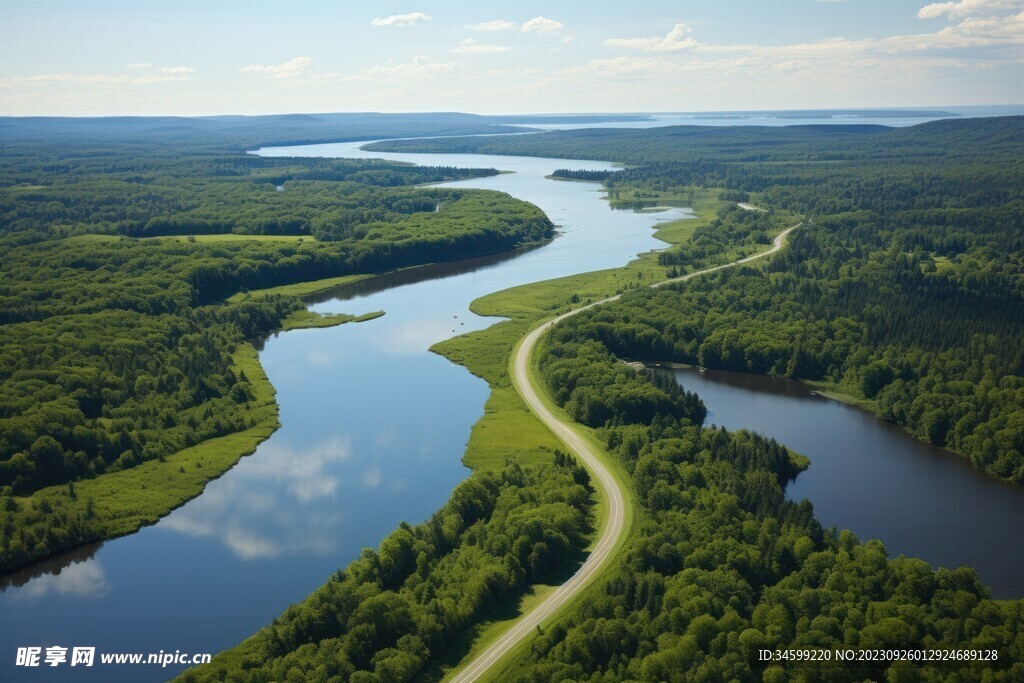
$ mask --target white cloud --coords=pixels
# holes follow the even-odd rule
[[[399,27],[416,25],[417,22],[431,20],[430,16],[422,12],[413,12],[406,14],[401,14],[375,18],[371,22],[372,26],[382,27],[395,26]]]
[[[878,38],[852,39],[840,37],[828,38],[811,42],[782,45],[735,44],[712,44],[696,42],[691,51],[698,54],[719,53],[744,54],[766,60],[811,59],[822,60],[823,66],[831,60],[851,59],[862,56],[879,57],[906,55],[917,57],[923,53],[947,50],[988,49],[987,53],[974,55],[974,61],[1005,59],[1019,64],[1019,58],[1005,51],[1001,53],[996,50],[1024,46],[1024,12],[1007,16],[969,17],[935,32],[904,35],[895,35]],[[615,46],[650,48],[653,43],[632,44],[631,40],[643,41],[647,39],[613,39],[605,43]]]
[[[913,30],[887,30],[881,23],[866,33],[844,36],[847,24],[832,22],[806,37],[767,31],[736,44],[714,40],[693,21],[693,32],[665,20],[659,29],[636,30],[615,22],[596,44],[573,27],[536,15],[549,9],[486,10],[477,16],[437,18],[455,33],[438,36],[403,54],[387,54],[386,45],[360,65],[341,59],[326,64],[322,57],[286,62],[285,53],[274,53],[249,68],[249,76],[211,92],[189,87],[203,78],[218,78],[207,65],[150,54],[164,63],[149,63],[140,51],[134,61],[105,71],[74,62],[44,70],[7,70],[0,74],[0,98],[7,113],[31,114],[52,113],[106,114],[128,109],[153,113],[257,112],[292,110],[380,109],[381,101],[402,109],[451,108],[496,112],[501,110],[604,109],[620,106],[625,97],[635,109],[680,109],[699,99],[703,108],[848,106],[850,91],[859,93],[861,106],[934,103],[951,96],[954,104],[1013,100],[1024,63],[1024,15],[1021,0],[918,0],[903,11],[922,16]],[[540,48],[526,69],[509,58],[522,53],[518,39]],[[417,20],[420,27],[377,32],[378,38],[433,30],[433,21]],[[388,17],[380,8],[360,20],[364,31],[372,16]],[[180,63],[195,67],[195,72],[168,73]],[[307,495],[315,494],[324,484],[306,484]],[[393,13],[415,9],[415,4],[389,8]],[[511,48],[488,56],[487,49]],[[562,59],[544,51],[562,50]],[[231,66],[236,71],[254,58]],[[487,70],[492,66],[506,67],[498,73]],[[570,27],[577,39],[568,43]]]
[[[497,53],[507,52],[511,49],[507,46],[494,45],[478,43],[473,39],[467,38],[461,42],[458,46],[452,49],[452,52],[464,54]]]
[[[250,72],[263,73],[267,78],[282,79],[298,78],[313,61],[310,57],[299,56],[291,59],[278,65],[258,65],[254,64],[245,66],[241,68],[241,72]]]
[[[567,35],[562,38],[560,42],[567,45],[573,42],[574,41],[574,37],[573,36],[569,36]]]
[[[64,84],[75,85],[104,86],[141,85],[178,81],[191,80],[188,76],[180,75],[158,75],[154,74],[136,77],[125,75],[102,75],[102,74],[83,76],[65,73],[30,76],[19,76],[0,78],[0,87],[41,86]]]
[[[382,475],[380,469],[376,465],[364,470],[362,477],[362,481],[364,489],[374,489],[378,487],[382,480]]]
[[[687,25],[679,23],[675,25],[671,31],[664,37],[632,38],[613,38],[605,41],[606,46],[632,49],[647,52],[666,52],[686,50],[698,46],[697,41],[688,35],[692,31]]]
[[[854,40],[843,38],[832,38],[809,43],[780,46],[716,46],[700,45],[697,51],[719,52],[742,51],[770,56],[801,55],[840,56],[855,54],[879,54],[890,55],[940,50],[1024,46],[1024,12],[1009,16],[980,18],[974,17],[965,19],[958,24],[948,26],[936,32]]]
[[[412,76],[423,77],[428,77],[451,72],[456,68],[456,64],[452,62],[438,62],[429,57],[423,56],[415,56],[411,62],[375,67],[364,70],[359,77],[373,80],[383,78],[399,78]]]
[[[175,66],[173,67],[160,67],[160,72],[167,74],[177,74],[192,73],[196,70],[194,68],[185,66]]]
[[[647,57],[622,56],[610,59],[597,59],[539,75],[531,84],[504,86],[508,90],[520,87],[520,97],[544,93],[552,97],[557,93],[594,93],[591,83],[613,81],[622,85],[624,94],[630,87],[647,93],[653,89],[664,96],[694,92],[717,93],[764,84],[763,93],[774,94],[785,92],[836,98],[847,97],[851,82],[898,90],[957,81],[956,71],[993,71],[1000,64],[1015,65],[1022,63],[1017,48],[1024,46],[1024,12],[1008,16],[970,17],[934,32],[863,39],[831,38],[804,43],[776,45],[701,43],[691,37],[688,27],[679,25],[663,38],[611,39],[607,45],[650,53]]]
[[[498,31],[515,29],[518,25],[514,22],[503,20],[495,20],[493,21],[483,22],[475,24],[470,24],[466,25],[467,30],[468,29],[479,31]]]
[[[522,27],[522,31],[527,32],[535,32],[543,35],[554,33],[563,28],[563,24],[557,21],[540,16],[537,16],[525,22]]]
[[[989,13],[1001,10],[1010,10],[1024,7],[1024,3],[1020,0],[960,0],[954,1],[929,4],[921,8],[917,14],[918,18],[926,19],[939,18],[946,16],[953,18],[961,18],[984,13]]]

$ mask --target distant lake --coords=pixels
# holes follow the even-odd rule
[[[846,111],[839,113],[793,111],[789,112],[756,112],[661,113],[651,114],[651,120],[610,122],[597,124],[591,123],[564,123],[521,124],[528,127],[550,130],[566,130],[586,128],[648,128],[681,125],[720,126],[768,126],[856,124],[902,127],[955,116],[968,118],[981,117],[1024,115],[1024,105],[985,105],[917,108],[923,115],[914,115],[915,108],[899,111],[897,115],[884,115],[887,111],[874,116],[871,110],[854,113]]]

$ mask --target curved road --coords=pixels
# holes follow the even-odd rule
[[[565,422],[551,412],[539,396],[538,390],[531,381],[528,370],[531,353],[539,338],[549,329],[563,320],[590,308],[617,300],[622,296],[616,295],[565,313],[538,326],[525,337],[516,351],[512,381],[517,391],[529,407],[587,467],[608,499],[608,517],[600,538],[595,548],[573,576],[548,596],[543,602],[521,618],[515,625],[482,652],[451,679],[451,683],[467,683],[477,680],[502,657],[531,634],[540,623],[555,612],[585,586],[607,563],[613,556],[612,552],[625,531],[626,511],[622,489],[602,459],[569,422]],[[780,250],[789,234],[802,224],[799,223],[778,234],[769,249],[736,261],[698,271],[651,285],[657,287],[686,280],[765,257]]]

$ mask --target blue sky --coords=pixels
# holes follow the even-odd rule
[[[6,3],[0,11],[0,115],[210,114],[339,111],[466,111],[482,113],[602,111],[690,111],[734,109],[1024,104],[1024,0],[776,0],[531,2],[346,2],[342,0],[77,1]]]

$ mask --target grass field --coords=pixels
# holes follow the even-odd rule
[[[384,315],[386,311],[376,311],[357,316],[343,313],[333,314],[321,314],[307,309],[303,309],[292,314],[282,322],[282,330],[288,330],[314,328],[327,328],[351,322],[363,322],[375,319]]]
[[[87,234],[68,237],[67,241],[84,243],[93,242],[116,241],[123,239],[137,239],[141,241],[168,241],[206,243],[215,243],[245,241],[284,242],[317,241],[312,235],[251,235],[228,233],[221,234],[189,235],[156,236],[152,237],[133,238],[120,235],[104,234]]]
[[[347,284],[371,277],[373,274],[356,274],[309,281],[246,292],[237,293],[230,297],[228,301],[240,301],[252,297],[260,297],[273,295],[290,296],[301,298],[312,296],[335,289]]]
[[[201,243],[236,242],[241,241],[282,242],[317,242],[316,238],[311,235],[275,235],[222,233],[221,234],[178,235],[137,238],[141,240],[175,241],[180,242],[191,241]]]
[[[484,414],[473,427],[462,462],[474,470],[499,470],[508,462],[527,464],[553,461],[554,450],[560,446],[560,442],[527,408],[512,385],[508,369],[508,364],[515,344],[529,331],[530,321],[518,319],[499,323],[491,327],[439,343],[432,350],[465,367],[472,373],[487,381],[492,391],[485,405]]]
[[[31,184],[25,183],[10,186],[2,189],[7,192],[32,191],[47,189],[47,186],[43,185]]]
[[[489,383],[492,393],[485,407],[485,415],[474,425],[463,461],[473,469],[501,468],[508,460],[524,463],[550,460],[559,443],[546,427],[530,413],[512,386],[509,373],[509,362],[515,347],[528,331],[545,319],[578,306],[607,297],[628,289],[650,285],[665,278],[665,268],[659,265],[653,252],[641,256],[622,268],[603,270],[519,286],[487,295],[472,302],[470,309],[478,315],[510,318],[490,327],[438,343],[431,350],[461,365]],[[717,199],[718,191],[706,190],[695,194],[694,217],[664,224],[655,235],[671,244],[684,244],[698,225],[714,217],[718,209],[728,203]]]
[[[823,381],[805,380],[801,380],[802,383],[807,385],[816,392],[821,395],[834,400],[863,409],[877,416],[878,406],[877,401],[860,396],[847,389],[844,385],[837,383]]]
[[[66,238],[65,241],[69,243],[88,243],[111,242],[115,242],[124,239],[130,239],[119,235],[101,234],[85,234],[81,235],[77,235]]]

